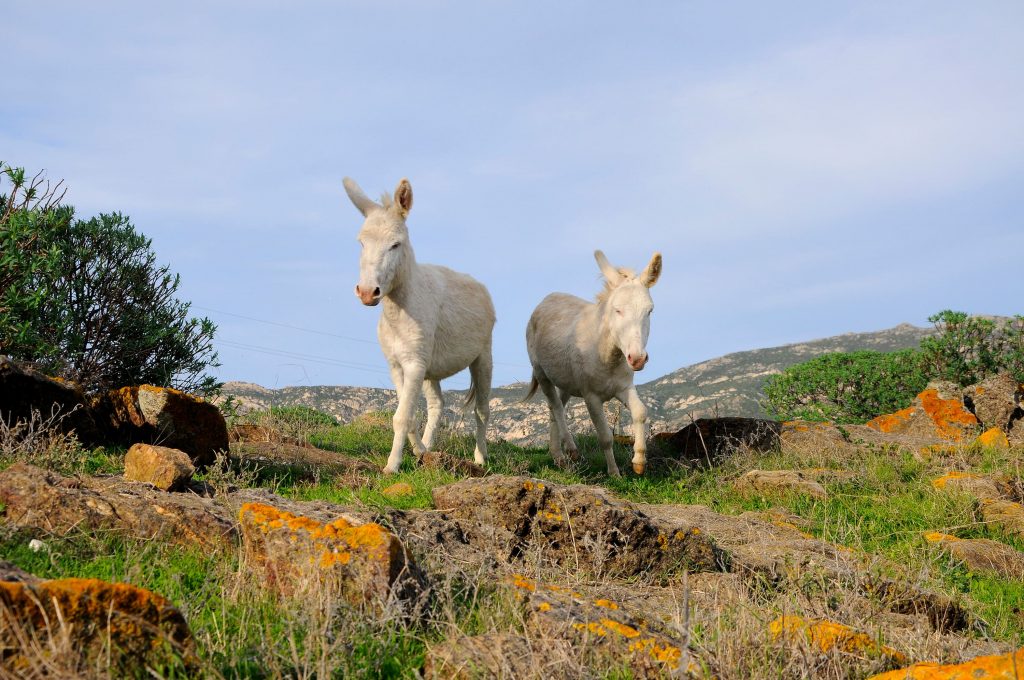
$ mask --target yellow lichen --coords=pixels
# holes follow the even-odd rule
[[[973,443],[974,446],[1002,449],[1009,449],[1010,445],[1006,434],[999,427],[994,427],[987,430],[982,434],[977,437]]]
[[[519,574],[514,574],[511,578],[512,585],[518,588],[532,592],[536,592],[536,583],[534,580]]]
[[[607,629],[613,631],[627,638],[633,638],[637,637],[641,634],[637,629],[625,624],[620,623],[611,619],[604,618],[599,622]]]
[[[871,680],[1017,680],[1024,676],[1024,646],[1015,652],[1001,655],[979,656],[964,663],[944,665],[930,662],[918,663],[908,667],[872,676]]]
[[[673,645],[659,643],[659,641],[651,637],[645,637],[634,641],[628,647],[629,651],[636,653],[642,653],[674,670],[679,667],[682,654],[682,649]]]
[[[891,647],[879,644],[866,634],[858,632],[845,625],[825,620],[815,621],[806,621],[800,617],[792,616],[783,616],[770,623],[769,630],[775,640],[782,638],[792,641],[802,638],[810,642],[823,652],[828,652],[834,649],[849,653],[861,653],[865,652],[882,654],[898,662],[905,662],[905,656]]]
[[[598,599],[593,602],[597,606],[615,610],[619,608],[617,604],[613,601],[608,599]]]
[[[915,411],[914,407],[909,407],[890,414],[881,415],[867,422],[866,425],[871,428],[884,433],[889,433],[894,431],[909,421]]]
[[[961,540],[955,536],[935,531],[930,531],[923,534],[924,538],[929,542],[938,543],[936,542],[951,541]]]
[[[551,607],[550,603],[545,602],[541,602],[537,607],[537,610],[540,611],[545,612],[551,610],[552,607]]]
[[[986,479],[984,476],[965,472],[954,471],[936,479],[931,482],[932,486],[937,489],[944,489],[950,481],[957,480],[975,480]]]

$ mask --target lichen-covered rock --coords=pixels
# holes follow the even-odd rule
[[[16,363],[7,357],[0,355],[0,418],[9,423],[29,419],[34,409],[45,419],[55,416],[61,418],[59,425],[66,432],[74,431],[80,441],[91,445],[100,444],[100,434],[90,409],[88,399],[77,385],[61,380],[54,379]]]
[[[944,665],[936,663],[925,662],[873,676],[870,680],[1020,680],[1024,666],[1024,647],[1015,652],[999,655],[980,656],[962,663]]]
[[[431,451],[424,453],[418,462],[423,467],[446,470],[455,474],[471,477],[484,477],[487,473],[486,468],[469,459],[443,452]]]
[[[906,663],[906,656],[893,648],[879,643],[876,638],[836,622],[825,620],[809,621],[797,616],[781,616],[769,624],[769,631],[773,639],[785,639],[792,642],[805,640],[823,653],[835,650],[851,654],[862,655],[884,656],[896,663]]]
[[[1008,534],[1024,539],[1024,507],[1019,503],[1005,500],[993,499],[982,499],[979,504],[979,511],[985,523],[999,528]]]
[[[800,493],[816,498],[823,498],[827,495],[824,487],[816,481],[804,475],[801,471],[795,470],[754,470],[747,471],[734,482],[734,486],[740,491],[762,493],[775,493],[789,491]]]
[[[433,489],[434,506],[458,520],[470,541],[495,553],[503,563],[517,563],[529,552],[542,560],[560,564],[568,561],[581,568],[619,576],[665,573],[685,568],[691,571],[721,570],[727,558],[703,532],[682,524],[668,528],[654,521],[631,504],[613,497],[605,489],[580,485],[567,486],[526,477],[491,476],[466,480]]]
[[[239,517],[244,548],[248,559],[265,573],[268,585],[281,594],[289,596],[308,594],[311,589],[338,596],[354,604],[380,608],[396,602],[417,604],[425,584],[422,575],[398,538],[388,530],[376,523],[355,524],[343,516],[326,523],[258,503],[246,503],[240,508]]]
[[[1009,449],[1010,445],[1008,438],[1004,431],[997,427],[992,427],[984,432],[975,439],[972,445],[976,447],[991,448],[1005,450]]]
[[[740,417],[720,417],[716,418],[700,418],[671,435],[659,437],[657,446],[663,453],[691,464],[704,465],[712,465],[723,456],[739,447],[747,447],[760,451],[766,451],[778,447],[781,426],[777,421]]]
[[[114,584],[92,579],[62,579],[34,583],[0,582],[0,668],[17,675],[29,676],[47,665],[59,668],[73,676],[99,666],[110,669],[114,678],[146,675],[146,669],[165,666],[176,657],[183,660],[186,668],[195,668],[197,662],[190,630],[180,611],[160,595],[126,584]]]
[[[963,390],[964,400],[984,426],[988,428],[997,428],[1004,431],[1009,429],[1011,417],[1024,400],[1024,387],[1007,373],[999,373]]]
[[[68,477],[20,462],[0,472],[0,514],[9,525],[33,528],[62,535],[74,530],[110,530],[145,539],[160,538],[184,545],[200,545],[210,549],[234,546],[237,531],[223,506],[194,494],[167,494],[148,485],[125,481],[118,477]]]
[[[968,443],[978,429],[980,424],[977,417],[966,408],[959,393],[951,383],[930,383],[928,387],[918,394],[912,406],[894,413],[879,416],[867,423],[867,427],[886,434],[903,435],[911,438],[959,443]]]
[[[644,614],[635,614],[625,609],[612,599],[588,597],[570,587],[541,582],[521,575],[514,575],[507,581],[525,605],[528,627],[544,638],[568,639],[578,646],[589,646],[627,662],[636,677],[698,677],[706,674],[707,667],[684,642],[682,631],[670,631],[647,619]]]
[[[389,498],[399,498],[408,496],[414,493],[413,487],[408,482],[397,482],[397,483],[390,485],[382,490],[381,494]]]
[[[216,406],[200,398],[174,389],[143,385],[136,387],[125,387],[105,393],[94,402],[93,409],[96,418],[110,440],[128,445],[138,443],[156,443],[185,451],[198,468],[214,462],[216,451],[228,451],[229,443],[226,423],[222,414]]]
[[[939,532],[926,532],[925,539],[956,559],[963,562],[969,570],[993,573],[1010,579],[1024,579],[1024,553],[1014,549],[1007,545],[990,539],[963,539]]]
[[[987,475],[958,471],[954,471],[933,480],[931,484],[936,490],[954,493],[961,493],[980,499],[997,499],[1002,497],[1005,491],[1006,484]]]
[[[152,484],[156,488],[168,491],[181,488],[190,481],[195,470],[187,453],[173,448],[144,444],[134,444],[129,449],[125,458],[124,479]]]

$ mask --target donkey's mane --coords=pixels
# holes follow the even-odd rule
[[[387,192],[383,192],[381,195],[380,202],[381,206],[385,209],[390,208],[394,203],[392,195]]]
[[[624,279],[617,284],[613,284],[605,278],[603,290],[596,295],[596,300],[599,305],[606,302],[612,290],[625,281],[636,277],[635,270],[625,267],[620,267],[615,270]]]

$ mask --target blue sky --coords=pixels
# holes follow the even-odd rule
[[[615,264],[642,267],[656,249],[664,253],[664,274],[655,289],[649,364],[638,382],[729,352],[926,320],[944,307],[989,314],[1024,313],[1021,259],[1024,248],[1024,4],[1017,2],[792,3],[420,2],[338,2],[20,3],[5,9],[0,38],[6,53],[0,111],[0,159],[64,179],[80,216],[122,210],[153,242],[159,258],[182,275],[182,296],[219,324],[220,378],[276,386],[310,384],[391,385],[374,335],[379,308],[363,308],[355,297],[360,217],[344,195],[340,179],[349,174],[372,196],[409,177],[416,200],[408,223],[417,258],[473,274],[490,288],[499,315],[495,335],[496,385],[529,378],[523,331],[533,306],[554,289],[590,297],[600,288],[592,251],[601,247]],[[462,373],[445,384],[463,388],[469,379]]]

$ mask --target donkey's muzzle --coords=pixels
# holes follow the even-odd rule
[[[642,356],[636,357],[632,355],[627,355],[627,362],[634,371],[639,371],[643,369],[649,359],[649,355],[645,352]]]
[[[369,288],[362,288],[357,284],[355,287],[355,293],[357,297],[359,297],[362,303],[367,306],[374,306],[380,303],[381,297],[380,287],[373,288],[372,292]]]

